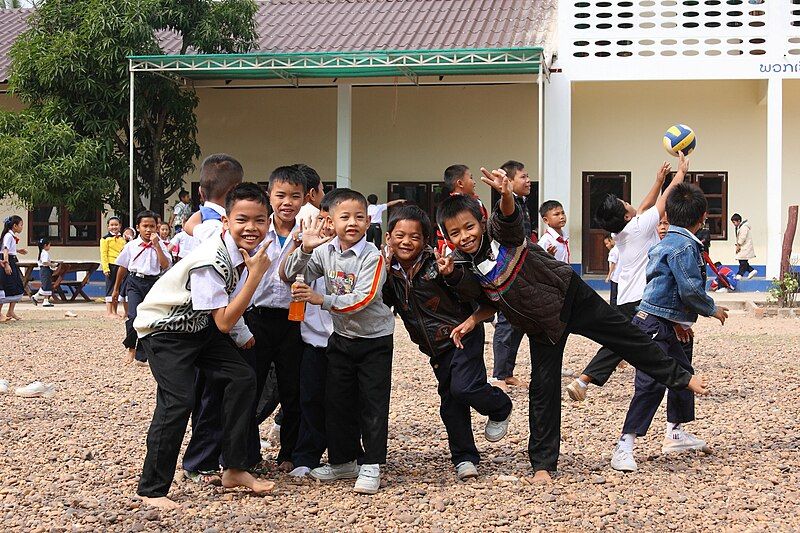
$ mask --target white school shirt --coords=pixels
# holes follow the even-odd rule
[[[149,276],[156,276],[161,274],[162,270],[159,263],[157,251],[152,247],[147,247],[141,237],[138,237],[126,244],[116,260],[115,264],[123,267],[131,272]],[[157,245],[160,246],[165,256],[169,257],[169,253],[161,240],[159,239]]]
[[[184,231],[181,231],[173,237],[169,244],[179,246],[178,255],[179,258],[184,258],[199,244],[196,238],[195,238]]]
[[[296,223],[299,224],[302,220],[304,223],[304,227],[308,228],[310,223],[315,222],[321,210],[315,206],[310,202],[306,202],[300,209],[296,217]]]
[[[646,284],[646,271],[649,249],[659,242],[657,227],[661,217],[655,205],[640,215],[638,215],[629,221],[623,230],[616,234],[615,242],[619,250],[619,260],[617,264],[618,280],[618,291],[617,304],[620,305],[641,300]]]
[[[610,280],[614,282],[618,282],[619,272],[619,248],[615,245],[610,251],[609,249],[608,262],[610,266],[612,263],[617,265],[617,268],[613,271],[611,275]]]
[[[300,324],[301,330],[301,337],[304,343],[308,344],[317,348],[323,348],[327,347],[329,339],[333,332],[333,322],[330,313],[317,305],[307,303],[306,305],[304,321]],[[324,278],[317,278],[310,285],[313,290],[318,293],[323,295],[327,294],[327,290]]]
[[[554,256],[554,258],[565,263],[570,264],[569,235],[562,229],[563,234],[560,235],[557,231],[550,227],[546,226],[547,229],[539,239],[537,243],[540,247],[547,251],[550,246],[555,246],[556,250]],[[563,243],[558,241],[560,237],[567,242]]]
[[[49,252],[46,250],[42,250],[39,257],[37,261],[39,268],[43,267],[51,267],[51,260]]]
[[[288,309],[291,299],[291,284],[281,280],[279,274],[279,266],[291,247],[291,234],[300,229],[297,222],[286,239],[282,247],[276,232],[275,213],[271,218],[270,229],[263,242],[272,241],[267,250],[267,255],[271,261],[271,265],[264,275],[257,288],[252,299],[252,304],[257,307]]]
[[[387,203],[374,205],[375,204],[368,204],[367,213],[370,218],[370,224],[382,224],[382,218],[383,214],[387,209]]]
[[[196,226],[193,231],[193,237],[200,243],[204,242],[210,238],[218,236],[222,232],[223,225],[221,220],[211,219],[213,220],[207,220]],[[214,210],[221,216],[227,216],[226,211],[224,207],[210,201],[206,201],[202,206]]]
[[[244,272],[234,291],[228,296],[225,281],[212,266],[193,270],[190,275],[190,281],[192,304],[192,308],[196,310],[213,310],[225,307],[230,303],[241,290],[243,284]],[[231,330],[230,335],[238,346],[244,346],[253,336],[246,324],[241,316]],[[243,263],[243,259],[238,247],[230,234],[226,232],[223,238],[234,269]]]
[[[2,249],[8,249],[9,255],[17,255],[17,243],[13,231],[9,231],[4,237],[2,243]]]

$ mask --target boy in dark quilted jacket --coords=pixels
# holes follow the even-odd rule
[[[707,394],[705,378],[692,375],[666,354],[645,334],[612,308],[567,265],[556,260],[540,247],[530,242],[523,229],[521,213],[515,203],[510,181],[502,170],[488,171],[482,168],[482,180],[502,195],[488,220],[483,219],[478,203],[463,195],[446,198],[437,209],[437,220],[445,236],[456,248],[452,259],[475,274],[487,296],[512,324],[528,335],[531,349],[531,381],[529,391],[529,416],[530,434],[528,452],[537,482],[551,482],[550,472],[556,470],[560,447],[561,369],[564,348],[569,335],[576,333],[608,347],[636,368],[673,390],[689,389],[697,394]]]
[[[480,457],[473,438],[470,407],[488,417],[484,433],[487,441],[496,442],[506,436],[512,407],[512,401],[502,390],[489,384],[484,359],[484,330],[482,322],[497,311],[488,303],[475,277],[459,268],[456,272],[451,256],[441,257],[428,246],[432,230],[429,216],[417,206],[404,206],[394,210],[390,218],[386,238],[388,249],[386,282],[383,287],[383,301],[399,313],[412,340],[427,355],[439,384],[438,391],[441,398],[440,414],[446,428],[451,456],[458,478],[462,480],[478,476],[477,466]],[[471,300],[477,300],[481,305],[474,312]]]

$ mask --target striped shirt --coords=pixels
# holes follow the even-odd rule
[[[324,276],[327,292],[323,297],[322,309],[331,313],[334,332],[347,338],[375,338],[393,334],[394,330],[394,320],[391,310],[383,303],[381,290],[385,279],[386,271],[383,257],[375,246],[363,237],[360,241],[343,252],[338,238],[317,248],[310,254],[305,254],[300,247],[288,256],[285,267],[285,275],[293,281],[297,274],[303,273],[307,284]]]

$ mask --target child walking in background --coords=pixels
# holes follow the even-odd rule
[[[730,218],[734,226],[736,239],[735,248],[736,253],[735,258],[739,263],[739,268],[735,279],[740,280],[746,277],[750,280],[757,275],[757,271],[749,264],[749,260],[756,257],[753,244],[750,225],[747,219],[743,220],[740,214],[736,213]]]
[[[615,308],[617,304],[618,282],[618,276],[616,273],[617,265],[619,261],[619,250],[616,245],[612,235],[607,235],[604,239],[604,244],[609,251],[608,256],[609,271],[608,272],[605,281],[610,284],[610,305]]]
[[[705,261],[703,257],[703,244],[694,234],[702,227],[707,211],[707,201],[702,191],[695,185],[680,183],[669,192],[666,202],[666,214],[670,224],[667,235],[648,252],[647,283],[639,308],[632,323],[648,336],[671,358],[687,371],[693,373],[691,344],[685,348],[680,344],[694,338],[692,327],[699,315],[716,318],[724,325],[727,315],[727,308],[715,305],[714,301],[705,291]],[[646,434],[656,412],[663,399],[666,387],[641,371],[636,370],[635,391],[624,423],[621,437],[614,451],[611,462],[612,468],[623,471],[635,471],[637,467],[633,454],[635,439]],[[688,450],[707,450],[706,442],[683,430],[683,424],[695,420],[694,393],[690,390],[669,390],[667,397],[667,425],[661,453],[670,453]]]
[[[0,271],[0,288],[3,292],[3,297],[0,301],[0,322],[6,322],[10,320],[22,320],[15,312],[16,303],[20,301],[24,293],[21,273],[19,268],[17,254],[27,255],[27,250],[23,248],[18,248],[19,236],[23,228],[23,219],[17,215],[11,215],[4,220],[2,232],[0,236],[0,248],[2,255],[3,267]],[[3,317],[2,308],[5,303],[9,304],[7,314]]]
[[[407,200],[401,199],[394,200],[382,204],[378,204],[378,198],[376,194],[371,194],[367,197],[368,205],[367,211],[370,221],[367,231],[367,241],[373,243],[380,251],[382,244],[383,233],[382,230],[382,218],[387,209],[405,202]]]
[[[51,246],[49,238],[43,236],[38,242],[39,252],[37,262],[39,268],[41,285],[37,293],[30,297],[35,306],[42,302],[43,307],[54,307],[50,300],[52,293],[52,281],[53,269],[56,265],[51,260],[49,251]]]
[[[121,233],[121,222],[118,217],[112,216],[107,220],[108,232],[100,241],[100,252],[101,268],[105,276],[106,292],[105,290],[106,316],[110,318],[118,318],[118,302],[113,300],[112,296],[117,275],[118,267],[115,262],[128,240]],[[125,288],[122,286],[120,292],[124,302]]]

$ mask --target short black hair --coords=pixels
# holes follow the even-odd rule
[[[562,208],[563,210],[563,205],[559,201],[555,200],[549,200],[542,203],[539,209],[539,213],[542,218],[550,211],[557,208]]]
[[[159,217],[156,213],[150,210],[144,210],[137,213],[135,225],[138,227],[142,220],[146,218],[151,218],[158,224]]]
[[[187,191],[183,189],[181,189],[178,194],[179,199],[190,195],[189,191]]]
[[[466,211],[473,215],[479,221],[483,221],[483,214],[479,201],[467,195],[460,194],[449,196],[442,201],[437,209],[437,222],[446,236],[444,229],[446,220],[454,218],[460,213]]]
[[[609,240],[613,240],[613,236],[610,234],[608,234],[604,236],[603,240],[604,242]]]
[[[306,180],[303,173],[300,169],[298,165],[289,165],[287,166],[280,166],[273,170],[269,178],[268,191],[271,191],[274,183],[278,181],[301,186],[304,194],[307,192]]]
[[[708,207],[707,201],[703,192],[698,186],[684,182],[679,184],[669,193],[666,203],[666,213],[671,225],[686,228],[693,226],[702,220],[707,211]]]
[[[301,163],[294,165],[301,173],[305,181],[305,188],[306,192],[318,189],[321,182],[321,178],[315,169],[308,165]]]
[[[373,194],[371,194],[367,196],[367,200],[370,205],[374,205],[377,204],[378,199],[377,195]]]
[[[254,183],[241,183],[228,192],[225,202],[226,212],[230,214],[235,203],[246,200],[253,201],[263,205],[268,208],[269,204],[269,200],[262,187]]]
[[[599,205],[595,213],[595,221],[601,228],[612,233],[619,233],[624,229],[628,221],[625,220],[626,210],[622,201],[613,194],[608,194]]]
[[[200,174],[200,187],[205,195],[205,200],[212,201],[224,198],[228,191],[235,186],[242,182],[244,174],[242,165],[233,157],[223,153],[218,154],[213,154],[205,158],[201,165]]]
[[[518,171],[524,170],[525,166],[523,163],[513,160],[509,160],[501,166],[501,169],[505,171],[509,179],[513,179]]]
[[[120,218],[117,216],[112,216],[107,219],[107,224],[114,220],[118,221],[118,222],[122,223]]]
[[[731,221],[741,221],[742,219],[741,215],[737,213],[734,213],[731,217]]]
[[[429,240],[432,233],[432,225],[429,216],[419,207],[415,205],[403,205],[392,210],[392,213],[388,221],[388,232],[391,233],[398,222],[404,220],[409,220],[416,221],[420,223],[425,241]]]
[[[334,189],[327,193],[323,198],[320,203],[319,207],[320,211],[329,212],[332,204],[334,200],[339,189]]]
[[[361,204],[366,211],[368,206],[366,198],[360,192],[347,188],[337,188],[331,195],[332,197],[328,206],[328,212],[330,212],[337,206],[346,201],[355,201]]]
[[[445,168],[443,179],[445,186],[446,192],[450,193],[454,192],[455,185],[458,180],[462,178],[469,169],[468,166],[461,164],[455,164]]]
[[[714,264],[717,269],[719,269],[723,266],[721,262],[717,261],[719,262],[715,262]]]

